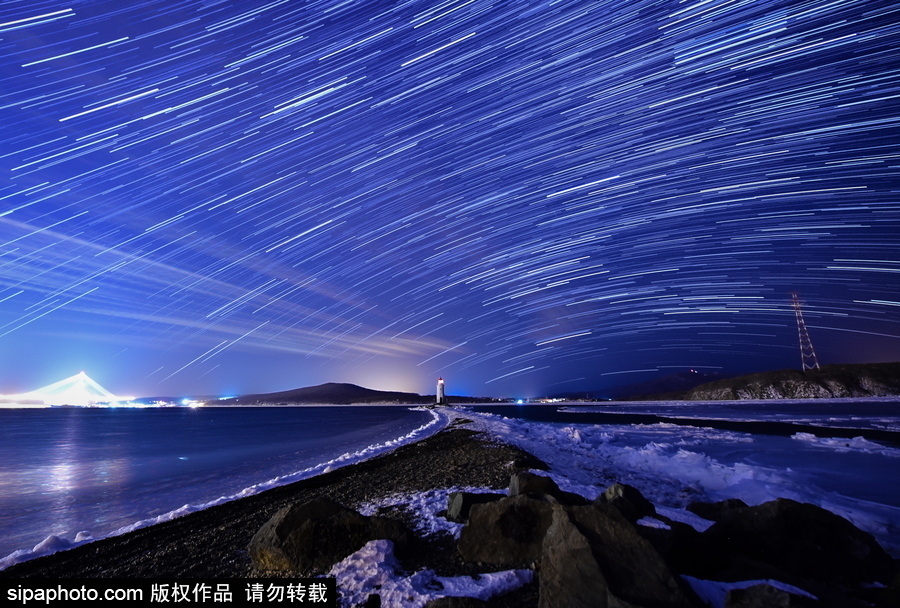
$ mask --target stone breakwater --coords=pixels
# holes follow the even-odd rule
[[[679,608],[707,606],[709,594],[720,585],[725,591],[720,605],[733,608],[759,606],[833,606],[896,605],[899,581],[897,564],[870,535],[842,518],[816,506],[782,499],[751,507],[736,499],[717,503],[694,502],[688,509],[711,523],[704,532],[656,513],[656,508],[633,487],[616,483],[593,501],[559,489],[552,479],[528,472],[513,473],[506,494],[451,493],[445,518],[465,523],[456,545],[457,557],[466,563],[533,570],[538,584],[536,604],[542,608],[604,606]],[[333,565],[372,542],[391,543],[401,561],[413,543],[411,531],[394,519],[364,516],[331,501],[318,499],[282,509],[255,534],[248,548],[258,570],[312,574],[328,573]],[[432,599],[426,606],[483,605],[478,598]],[[364,605],[382,605],[379,586],[371,586]]]

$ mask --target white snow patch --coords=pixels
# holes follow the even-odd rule
[[[336,578],[341,606],[355,606],[363,604],[372,593],[380,595],[382,605],[400,608],[420,608],[429,601],[442,597],[471,597],[483,600],[515,590],[532,581],[533,573],[529,570],[513,570],[483,574],[476,578],[466,576],[452,577],[437,576],[432,570],[424,570],[408,575],[401,574],[399,563],[393,553],[393,543],[388,540],[377,540],[369,542],[360,550],[344,559],[332,568],[329,575]]]
[[[25,549],[19,550],[0,560],[0,571],[12,565],[32,559],[52,554],[60,551],[67,550],[94,540],[90,533],[86,531],[81,531],[76,536],[74,542],[58,535],[50,535],[36,545],[30,550]]]
[[[502,494],[503,491],[485,487],[455,487],[436,489],[423,492],[404,494],[396,494],[370,502],[364,503],[358,509],[361,514],[368,516],[374,515],[382,507],[402,507],[413,515],[415,529],[421,534],[427,536],[444,533],[449,534],[458,539],[463,524],[450,521],[444,516],[448,507],[450,494],[457,492],[465,492],[475,494]]]
[[[689,525],[699,532],[703,532],[713,525],[715,522],[701,517],[685,509],[679,509],[662,506],[656,506],[656,511],[658,515],[665,517],[670,520]]]
[[[815,596],[799,588],[772,579],[762,580],[754,580],[734,582],[721,582],[704,580],[682,575],[683,579],[688,583],[696,594],[711,608],[724,608],[727,591],[734,589],[744,589],[762,584],[766,584],[786,592],[796,595],[805,596],[817,601]]]
[[[652,517],[643,517],[636,522],[639,525],[652,528],[656,528],[666,530],[671,530],[670,526],[664,522],[656,518]]]

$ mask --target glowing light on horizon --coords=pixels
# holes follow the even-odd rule
[[[47,406],[54,405],[72,405],[85,406],[97,404],[103,404],[116,405],[132,401],[134,397],[117,396],[89,377],[84,370],[77,374],[30,392],[17,395],[8,395],[1,397],[5,400],[20,400],[28,402],[40,402]]]

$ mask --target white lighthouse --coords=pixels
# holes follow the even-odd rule
[[[437,385],[436,394],[436,405],[446,405],[447,402],[445,394],[445,387],[443,378],[441,377],[438,381]]]

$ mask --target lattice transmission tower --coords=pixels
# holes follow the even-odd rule
[[[809,369],[819,369],[820,367],[807,330],[801,311],[801,305],[797,292],[792,292],[792,301],[797,320],[802,366],[804,372]]]

